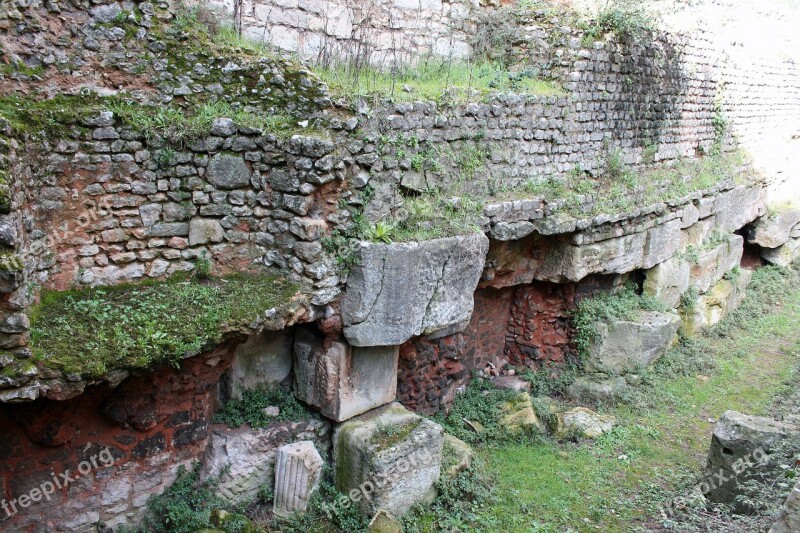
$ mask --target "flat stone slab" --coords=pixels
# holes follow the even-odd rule
[[[350,272],[341,308],[345,336],[352,346],[392,346],[401,344],[414,336],[430,334],[448,328],[453,332],[464,330],[471,316],[474,304],[473,295],[483,269],[488,247],[488,238],[481,233],[420,242],[387,244],[362,243],[359,251],[360,261]]]
[[[334,434],[334,451],[335,477],[337,489],[346,495],[368,515],[372,515],[382,508],[398,518],[418,503],[430,503],[435,497],[435,485],[440,475],[444,431],[442,427],[407,410],[400,404],[394,404],[352,419],[338,426]]]
[[[576,436],[584,438],[596,438],[603,434],[612,431],[616,424],[616,418],[610,415],[601,415],[587,408],[581,407],[577,407],[558,415],[558,427],[555,434],[559,438],[567,438],[572,436]]]
[[[648,366],[664,355],[671,345],[681,322],[680,318],[675,314],[646,311],[641,311],[635,321],[596,322],[595,326],[597,333],[597,337],[590,347],[585,367],[588,372],[600,372],[615,375],[638,371]]]

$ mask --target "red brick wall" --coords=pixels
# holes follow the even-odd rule
[[[470,323],[464,332],[436,339],[421,337],[410,340],[401,346],[398,374],[398,400],[407,407],[419,413],[432,414],[451,402],[457,389],[468,382],[471,370],[484,368],[489,361],[499,365],[503,357],[507,325],[510,314],[512,290],[480,289],[475,294],[475,307]]]
[[[622,280],[621,276],[590,276],[578,283],[561,284],[537,281],[524,285],[499,289],[483,288],[475,292],[475,308],[469,325],[464,332],[436,339],[420,337],[409,340],[400,347],[397,398],[408,408],[423,414],[432,414],[452,403],[457,390],[468,383],[471,371],[484,369],[490,362],[501,368],[506,362],[538,369],[545,363],[563,364],[571,355],[569,314],[581,299],[603,291],[608,291],[620,285]]]
[[[131,512],[141,514],[149,495],[160,492],[173,481],[178,464],[201,458],[205,449],[210,419],[216,405],[217,385],[222,374],[230,365],[235,343],[227,343],[208,353],[184,361],[179,370],[166,365],[155,371],[132,376],[115,389],[96,387],[73,399],[64,401],[42,400],[24,404],[0,405],[0,500],[10,502],[68,469],[75,474],[79,463],[107,448],[116,460],[113,466],[96,468],[64,489],[56,491],[50,498],[31,505],[11,518],[0,507],[0,531],[25,531],[48,525],[77,530],[99,520],[111,525]]]
[[[536,281],[530,284],[517,287],[514,292],[505,347],[505,356],[511,365],[523,365],[536,369],[548,364],[560,365],[566,362],[573,351],[570,344],[573,333],[568,317],[582,299],[589,297],[600,292],[607,292],[621,285],[622,279],[618,276],[590,276],[577,283],[561,284]]]

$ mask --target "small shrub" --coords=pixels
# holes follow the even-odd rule
[[[440,412],[433,418],[444,427],[447,432],[470,444],[495,444],[518,441],[521,437],[510,435],[504,427],[500,424],[502,404],[514,398],[518,393],[514,391],[495,388],[490,380],[474,376],[465,391],[457,396],[451,407],[449,413]],[[465,420],[478,423],[486,430],[479,434],[467,424]]]
[[[430,507],[417,506],[402,518],[403,531],[407,533],[419,533],[430,531],[490,531],[494,529],[490,518],[479,516],[479,511],[483,510],[495,500],[491,490],[493,481],[487,472],[485,463],[477,456],[470,467],[460,472],[451,479],[443,475],[437,483],[437,498]]]
[[[229,400],[214,416],[214,422],[226,424],[233,428],[247,423],[254,428],[262,428],[273,422],[307,420],[313,417],[314,413],[294,397],[290,390],[277,386],[262,385],[258,387],[244,390],[241,399]],[[274,406],[279,408],[279,415],[275,417],[267,416],[264,412],[264,408]]]
[[[196,463],[190,473],[184,466],[180,466],[175,482],[159,496],[153,496],[149,502],[148,515],[145,522],[149,530],[159,533],[192,533],[205,528],[211,528],[210,517],[213,508],[221,506],[223,502],[215,495],[216,480],[210,479],[200,483],[200,478],[201,463]]]
[[[210,277],[211,273],[212,266],[211,261],[206,252],[204,251],[196,260],[194,272],[195,276],[199,279],[206,279]]]
[[[605,0],[599,7],[598,11],[592,15],[591,19],[583,24],[583,28],[588,38],[596,40],[609,33],[622,37],[639,37],[655,28],[656,18],[655,14],[647,9],[641,0]]]

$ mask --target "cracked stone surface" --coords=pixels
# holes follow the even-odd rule
[[[399,345],[414,336],[433,333],[449,328],[452,332],[462,330],[470,319],[473,308],[473,295],[483,268],[488,247],[488,239],[482,233],[421,242],[386,244],[362,243],[360,250],[360,263],[349,275],[346,294],[341,304],[345,338],[354,346],[380,346]]]

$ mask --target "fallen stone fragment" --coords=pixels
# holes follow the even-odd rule
[[[367,528],[367,533],[402,533],[402,525],[399,520],[398,520],[388,512],[380,508],[374,515]]]
[[[582,407],[578,407],[558,415],[558,427],[556,433],[557,438],[567,438],[575,436],[583,438],[596,438],[603,434],[611,431],[616,425],[616,418],[610,415],[601,415],[587,408]]]
[[[744,492],[743,483],[751,479],[763,479],[775,476],[781,460],[771,456],[772,449],[798,431],[796,426],[776,421],[770,418],[752,416],[729,410],[722,414],[714,429],[708,456],[704,481],[700,484],[701,490],[709,500],[719,503],[731,503]]]

